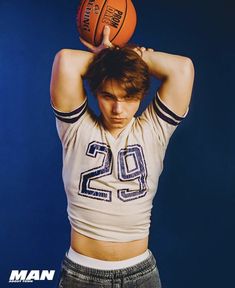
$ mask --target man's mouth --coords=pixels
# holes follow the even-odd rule
[[[112,118],[110,119],[114,122],[121,122],[125,120],[125,118]]]

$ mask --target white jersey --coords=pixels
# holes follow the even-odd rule
[[[63,178],[68,204],[68,215],[71,225],[75,231],[94,239],[106,241],[121,242],[126,242],[145,238],[149,233],[152,202],[158,186],[158,180],[163,168],[163,161],[168,142],[172,134],[182,119],[170,110],[157,95],[153,101],[141,115],[130,122],[116,139],[105,129],[98,118],[94,116],[87,107],[87,100],[77,109],[69,113],[63,113],[54,108],[58,133],[63,147]]]

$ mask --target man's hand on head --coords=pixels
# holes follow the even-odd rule
[[[146,51],[150,52],[154,52],[155,51],[151,48],[149,48],[141,47],[138,46],[133,49],[137,54],[143,58],[143,53]]]

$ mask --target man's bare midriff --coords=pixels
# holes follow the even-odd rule
[[[119,261],[134,257],[139,255],[145,252],[148,247],[148,237],[142,239],[129,242],[118,242],[102,241],[90,238],[79,233],[72,229],[71,232],[71,246],[73,250],[83,255],[97,259],[109,261]]]

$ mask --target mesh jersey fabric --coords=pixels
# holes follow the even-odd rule
[[[57,131],[63,147],[63,181],[68,203],[67,210],[70,223],[74,230],[84,235],[97,240],[117,242],[127,242],[142,239],[148,236],[150,227],[152,203],[157,189],[159,177],[162,171],[165,153],[170,137],[176,128],[186,115],[180,117],[170,110],[160,98],[158,92],[154,99],[139,117],[134,117],[116,139],[103,127],[100,120],[87,108],[87,98],[82,105],[73,111],[68,113],[61,112],[53,107],[56,118]]]

